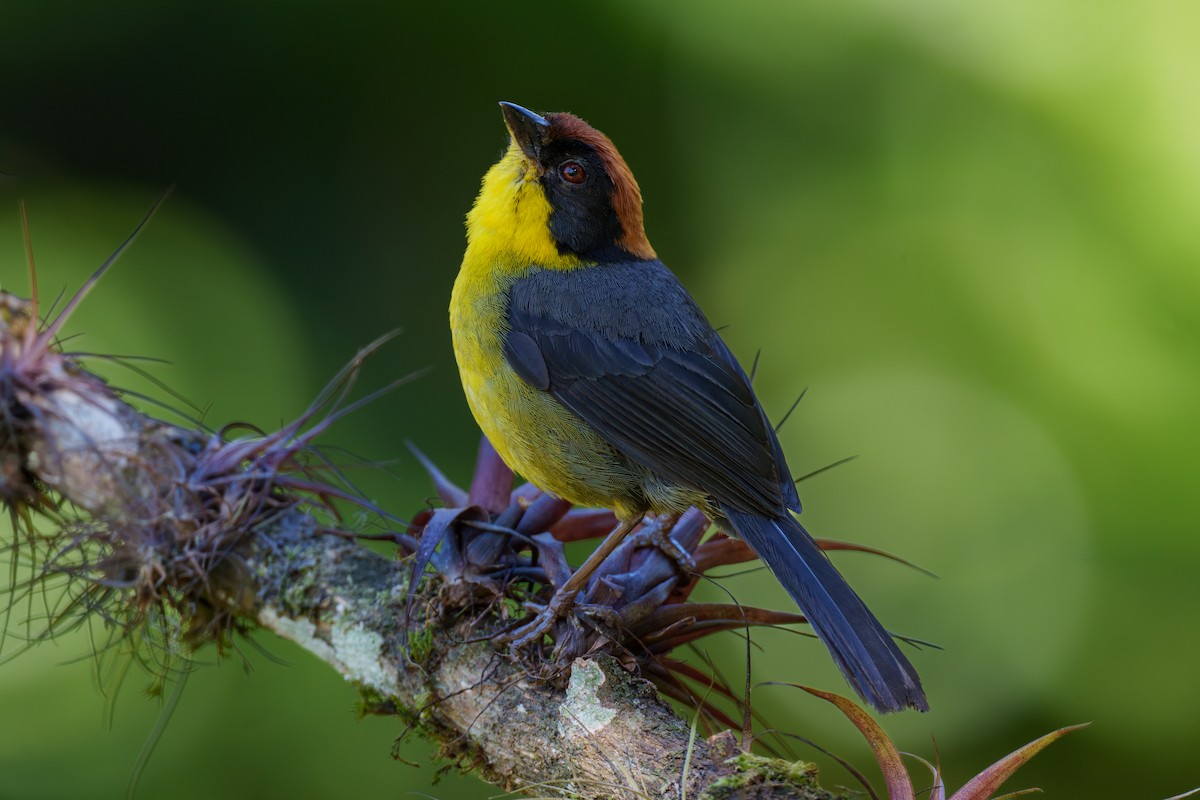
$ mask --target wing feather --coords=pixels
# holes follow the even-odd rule
[[[798,509],[795,492],[772,430],[741,367],[677,279],[658,261],[598,265],[570,271],[531,270],[511,288],[508,316],[511,337],[518,345],[505,347],[514,369],[533,385],[553,395],[628,458],[664,478],[713,497],[718,503],[748,512],[775,515],[786,505]],[[530,342],[536,347],[541,359],[530,355]]]

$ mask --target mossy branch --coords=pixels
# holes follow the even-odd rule
[[[703,739],[656,691],[609,656],[575,659],[567,681],[544,680],[494,646],[488,636],[506,624],[499,603],[476,608],[461,602],[464,580],[433,573],[410,588],[411,560],[382,556],[345,535],[329,532],[317,501],[339,496],[336,489],[315,487],[303,457],[309,434],[299,432],[317,412],[276,434],[235,439],[172,425],[139,413],[102,381],[59,352],[25,300],[0,292],[0,400],[4,416],[0,436],[0,492],[19,529],[11,548],[33,561],[28,584],[11,587],[14,597],[59,574],[72,581],[71,613],[105,612],[132,625],[142,624],[157,611],[176,615],[194,647],[255,625],[300,644],[360,689],[368,712],[395,715],[440,744],[440,755],[508,791],[563,798],[831,798],[816,784],[811,767],[741,754],[730,732]],[[79,511],[70,518],[61,510],[69,504]]]

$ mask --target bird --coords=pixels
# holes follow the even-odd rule
[[[853,689],[879,712],[929,708],[919,675],[897,644],[796,519],[801,503],[779,442],[743,368],[678,278],[659,260],[644,231],[641,191],[629,167],[608,137],[572,113],[538,113],[504,101],[500,105],[510,140],[500,159],[486,173],[467,219],[467,247],[451,293],[450,317],[453,346],[467,402],[479,426],[506,464],[540,489],[576,504],[612,509],[619,524],[552,598],[518,642],[536,643],[570,607],[596,567],[651,513],[670,518],[693,506],[754,549],[797,604]]]

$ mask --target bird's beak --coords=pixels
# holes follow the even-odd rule
[[[519,105],[502,101],[500,103],[507,127],[513,140],[518,145],[533,164],[538,164],[540,154],[549,132],[550,124],[545,118]]]

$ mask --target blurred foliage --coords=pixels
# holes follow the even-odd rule
[[[26,286],[15,198],[27,198],[44,298],[75,287],[116,246],[165,184],[178,192],[71,325],[74,349],[162,357],[172,365],[142,365],[205,411],[210,425],[241,418],[267,427],[296,414],[356,348],[395,326],[405,333],[367,369],[372,386],[430,364],[434,373],[339,425],[329,443],[393,466],[354,477],[395,513],[410,514],[431,493],[402,443],[411,436],[452,475],[464,476],[477,438],[458,387],[444,312],[463,243],[462,221],[483,172],[505,142],[496,100],[578,112],[613,136],[643,184],[649,236],[747,362],[763,348],[758,384],[768,410],[779,416],[803,386],[812,390],[781,435],[797,474],[854,453],[859,460],[801,485],[810,529],[894,550],[943,576],[938,582],[853,553],[837,559],[888,625],[946,648],[916,656],[935,711],[884,720],[901,749],[929,755],[936,735],[952,786],[1018,743],[1072,722],[1097,722],[1025,767],[1019,781],[1058,796],[1169,796],[1199,782],[1179,743],[1200,739],[1197,453],[1200,449],[1200,152],[1199,148],[1200,6],[1182,1],[966,4],[942,0],[830,2],[514,4],[118,3],[7,1],[0,61],[0,250],[4,288]],[[430,789],[436,767],[425,742],[407,742],[401,754],[428,765],[417,770],[386,758],[398,720],[352,721],[353,691],[288,644],[265,641],[288,667],[247,649],[248,678],[236,658],[195,673],[142,779],[140,797],[402,795],[409,789],[441,798],[489,798],[496,790],[452,775]],[[117,796],[162,705],[137,696],[136,672],[113,702],[99,695],[83,634],[0,666],[0,796],[27,798]],[[871,758],[830,708],[767,686],[758,700],[776,726],[817,739],[866,768]],[[845,691],[821,647],[791,634],[758,634],[753,675]],[[784,592],[755,575],[724,583],[743,602],[787,607]],[[158,388],[118,365],[101,364],[117,383],[162,398]],[[745,654],[732,636],[712,654],[734,676]]]

